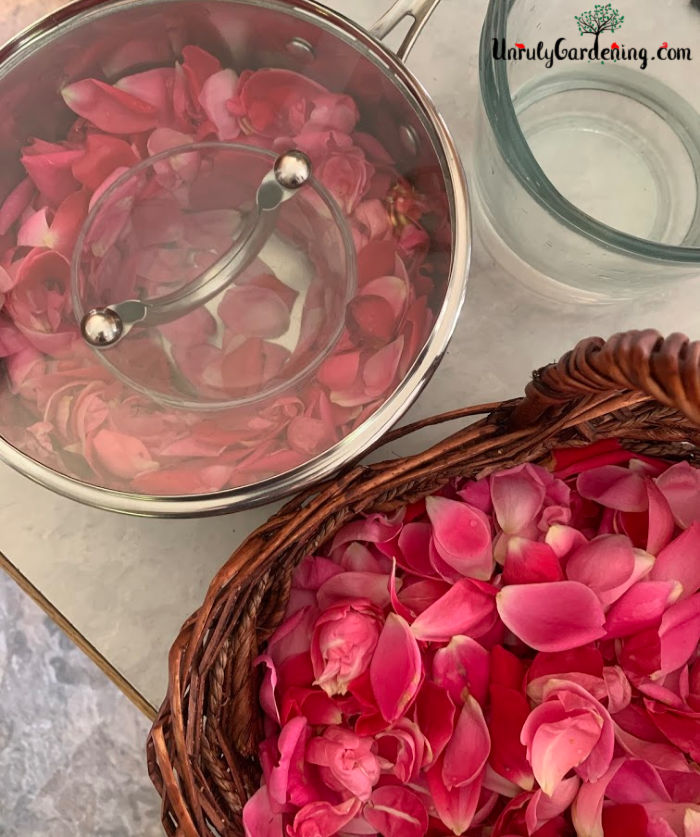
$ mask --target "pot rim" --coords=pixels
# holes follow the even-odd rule
[[[442,164],[444,181],[450,204],[452,227],[452,257],[445,296],[430,336],[406,376],[377,411],[335,445],[308,462],[275,477],[248,485],[204,495],[183,495],[161,496],[129,493],[96,486],[62,474],[36,461],[0,437],[0,460],[33,481],[65,497],[96,508],[137,516],[166,518],[211,516],[245,510],[282,499],[328,478],[342,468],[356,461],[396,423],[414,402],[437,367],[453,334],[465,298],[471,255],[471,214],[466,176],[454,141],[442,117],[425,89],[392,51],[363,28],[343,15],[312,0],[232,0],[247,5],[261,5],[274,9],[290,8],[305,13],[318,25],[346,40],[353,39],[352,48],[364,48],[368,58],[390,72],[393,81],[430,128],[436,153]],[[130,5],[134,0],[77,0],[42,18],[0,47],[0,67],[25,47],[45,36],[58,25],[67,23],[90,11]],[[141,0],[142,5],[159,4],[181,0]]]
[[[491,56],[490,46],[493,38],[506,38],[509,12],[517,0],[490,0],[482,29],[479,50],[479,74],[482,103],[500,155],[519,183],[540,207],[570,229],[603,247],[639,259],[666,264],[700,264],[700,248],[666,244],[645,239],[622,232],[599,221],[581,210],[563,196],[549,179],[535,158],[522,131],[513,103],[508,75],[508,61],[495,61]]]

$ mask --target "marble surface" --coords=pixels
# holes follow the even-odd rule
[[[53,622],[6,576],[0,573],[0,778],[0,836],[5,837],[69,837],[95,835],[102,837],[154,837],[162,833],[159,823],[159,800],[144,770],[144,742],[149,723]]]
[[[0,468],[0,548],[146,698],[158,705],[164,692],[168,649],[183,620],[200,604],[211,577],[245,535],[270,515],[272,508],[207,520],[167,521],[123,518],[83,507],[54,495],[4,468]],[[651,326],[665,332],[681,330],[700,337],[697,309],[700,286],[695,282],[681,294],[677,288],[631,304],[588,306],[539,298],[507,275],[476,240],[466,306],[447,355],[433,379],[406,421],[468,404],[520,395],[532,369],[554,360],[579,339],[594,333],[606,336],[620,329]],[[437,103],[453,133],[468,170],[471,165],[478,86],[477,57],[479,31],[486,5],[485,0],[442,0],[408,62]],[[377,16],[377,0],[335,0],[329,4],[367,25]],[[448,428],[441,428],[392,447],[389,453],[403,454],[444,434]]]

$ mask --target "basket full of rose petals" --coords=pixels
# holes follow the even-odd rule
[[[561,837],[696,837],[700,830],[700,474],[693,461],[700,433],[700,344],[646,330],[582,342],[559,362],[536,373],[524,398],[488,408],[486,415],[422,454],[349,470],[332,482],[294,500],[246,541],[214,578],[202,607],[184,626],[170,653],[170,689],[148,740],[150,776],[163,798],[163,824],[168,834],[285,837],[469,835]],[[486,412],[478,406],[397,431]]]

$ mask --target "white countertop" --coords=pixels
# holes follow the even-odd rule
[[[122,517],[88,508],[56,496],[0,465],[0,550],[149,701],[159,705],[165,689],[168,648],[183,622],[201,603],[210,579],[243,538],[270,515],[274,507],[212,519],[165,521]],[[508,276],[488,256],[478,240],[474,242],[473,263],[466,305],[445,359],[406,421],[470,404],[509,398],[521,394],[532,370],[557,358],[579,339],[594,334],[606,336],[620,329],[654,327],[663,332],[682,331],[700,338],[700,324],[696,306],[700,293],[700,281],[641,301],[610,306],[574,305],[540,298]],[[477,62],[478,39],[486,0],[442,0],[408,61],[443,113],[469,171],[474,139],[474,120],[478,91]],[[369,25],[377,13],[377,0],[336,0],[328,4]],[[392,446],[388,454],[405,453],[447,433],[442,427]]]

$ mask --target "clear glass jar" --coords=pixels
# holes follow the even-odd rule
[[[580,0],[563,0],[556,4],[518,0],[491,0],[482,32],[480,52],[481,113],[474,175],[483,237],[496,258],[517,275],[541,289],[589,300],[631,298],[673,280],[700,275],[700,92],[695,64],[700,57],[700,9],[682,0],[615,8],[612,4],[594,5],[583,11]]]

